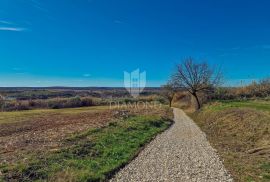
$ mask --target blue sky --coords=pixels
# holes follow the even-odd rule
[[[0,0],[0,86],[123,86],[123,71],[130,72],[138,68],[147,72],[147,86],[158,86],[165,83],[177,63],[187,56],[192,56],[199,60],[205,60],[214,65],[222,65],[227,84],[238,85],[242,79],[244,83],[270,76],[270,0],[228,0],[224,1],[208,0],[201,1],[197,0],[186,1],[182,0]]]

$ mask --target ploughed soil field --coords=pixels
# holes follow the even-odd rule
[[[6,112],[0,113],[0,163],[7,163],[9,164],[19,160],[27,160],[26,156],[35,152],[42,152],[45,150],[57,150],[61,145],[66,136],[72,133],[86,130],[92,127],[100,127],[106,125],[114,115],[114,112],[105,107],[95,107],[93,108],[65,109],[55,110],[38,110],[15,112]]]
[[[105,126],[116,119],[123,118],[132,115],[139,115],[150,114],[162,116],[167,111],[164,109],[155,110],[151,109],[143,109],[139,110],[129,109],[121,110],[115,109],[111,109],[107,106],[100,106],[98,107],[90,107],[67,109],[61,109],[55,110],[51,109],[43,110],[37,110],[14,112],[4,112],[0,113],[0,166],[3,165],[9,166],[15,163],[27,161],[32,155],[41,155],[47,152],[60,150],[65,143],[66,138],[74,134],[78,134],[93,128],[100,128]]]

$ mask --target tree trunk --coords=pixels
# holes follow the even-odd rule
[[[198,110],[201,108],[201,105],[198,97],[196,93],[191,94],[193,95],[196,101],[196,107],[195,105],[197,111]]]
[[[169,107],[171,107],[172,103],[172,99],[170,100],[169,101]]]

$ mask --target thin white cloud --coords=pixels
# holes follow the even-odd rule
[[[122,24],[124,22],[119,20],[114,20],[114,23],[117,24]]]
[[[255,49],[258,50],[269,50],[270,48],[270,44],[267,44],[263,45],[258,45],[243,47],[237,46],[239,47],[225,48],[218,48],[217,51],[227,52],[226,53],[219,55],[221,56],[230,55],[228,54],[232,55],[232,52],[241,51],[250,51]]]
[[[0,23],[3,24],[9,25],[13,25],[15,23],[8,21],[0,20]]]
[[[18,75],[26,75],[28,73],[26,72],[18,72],[14,74]]]
[[[92,75],[90,74],[85,74],[82,76],[86,77],[90,77]]]
[[[265,49],[270,49],[270,45],[263,45],[262,48]]]
[[[231,50],[240,50],[242,48],[239,46],[237,47],[232,47]]]
[[[26,28],[16,27],[0,27],[0,31],[7,31],[20,32],[28,30]]]
[[[5,20],[0,20],[0,32],[1,30],[4,31],[12,31],[19,32],[28,30],[29,29],[25,28],[19,24],[11,21]]]
[[[32,6],[37,9],[46,13],[48,13],[49,12],[39,0],[29,0],[29,1],[31,5]]]
[[[13,68],[12,69],[12,70],[17,71],[23,70],[23,69],[19,67],[15,67]]]
[[[79,80],[75,80],[73,81],[79,82],[83,82],[84,80],[77,79]]]

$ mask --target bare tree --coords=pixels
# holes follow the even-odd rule
[[[221,78],[221,74],[220,69],[211,68],[207,63],[195,63],[193,58],[186,58],[182,63],[177,65],[177,69],[176,73],[172,76],[173,81],[176,83],[186,90],[195,98],[196,102],[196,109],[200,109],[201,105],[198,93],[208,92],[212,90],[219,84],[220,84]]]
[[[172,106],[172,102],[175,95],[178,90],[179,86],[178,88],[177,84],[173,83],[173,81],[169,81],[168,83],[162,86],[162,94],[167,100],[168,98],[170,108]]]

